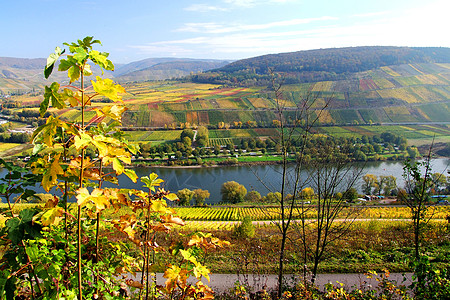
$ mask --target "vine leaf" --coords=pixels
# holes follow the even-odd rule
[[[118,84],[114,84],[114,82],[110,79],[107,78],[105,79],[100,78],[102,77],[96,76],[96,81],[91,80],[91,82],[95,91],[99,94],[104,96],[114,101],[114,102],[118,102],[118,101],[122,102],[122,97],[117,94],[121,93],[126,93],[125,89],[120,85]]]
[[[56,154],[49,168],[45,169],[43,175],[42,181],[41,183],[44,189],[44,190],[48,192],[51,188],[53,186],[57,183],[57,176],[64,173],[64,172],[59,163],[59,159],[61,154]]]
[[[40,116],[43,117],[47,110],[51,99],[51,102],[52,106],[56,108],[61,109],[65,107],[64,100],[63,102],[62,98],[58,92],[60,86],[58,82],[53,82],[50,87],[46,86],[45,87],[44,96],[44,100],[41,102],[40,107]]]
[[[50,76],[53,70],[55,64],[58,59],[65,51],[66,50],[61,50],[61,48],[60,47],[56,47],[54,53],[50,54],[48,58],[47,59],[46,66],[44,70],[44,75],[47,80],[49,76]]]
[[[131,181],[132,179],[132,182],[136,183],[137,181],[138,176],[136,174],[134,170],[128,169],[124,169],[123,172]]]

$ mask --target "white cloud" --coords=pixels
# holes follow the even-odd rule
[[[257,5],[263,5],[273,3],[277,4],[281,4],[293,2],[300,2],[300,0],[223,0],[225,3],[230,4],[233,6],[240,7],[253,7]]]
[[[449,4],[442,1],[431,4],[424,4],[423,7],[398,12],[384,13],[372,13],[372,18],[355,18],[356,15],[338,19],[330,17],[326,17],[306,19],[297,19],[261,24],[237,24],[227,25],[215,23],[189,23],[183,30],[191,33],[192,38],[185,39],[161,41],[140,46],[133,46],[142,53],[155,56],[165,56],[169,53],[200,58],[224,58],[237,59],[265,54],[323,48],[371,45],[412,46],[437,46],[450,47],[450,40],[444,30],[450,27],[450,20],[447,15]],[[309,26],[296,26],[309,23]],[[353,22],[348,22],[353,17]]]
[[[254,6],[259,2],[256,0],[224,0],[225,3],[230,4],[234,6],[243,7],[250,7]]]
[[[219,11],[226,11],[227,9],[222,7],[205,4],[193,4],[185,8],[184,9],[184,10],[189,11],[200,12]]]
[[[318,18],[298,19],[287,20],[285,21],[272,22],[263,24],[250,24],[246,25],[242,24],[230,25],[226,26],[222,24],[212,23],[187,23],[181,28],[177,29],[177,31],[199,33],[204,33],[217,34],[224,33],[239,32],[253,30],[262,30],[274,28],[279,27],[285,27],[306,24],[314,22],[323,21],[337,20],[337,18],[326,16]]]
[[[353,15],[353,17],[363,18],[370,17],[374,17],[379,16],[386,15],[390,13],[390,11],[380,11],[378,12],[370,12],[366,13],[358,14]]]

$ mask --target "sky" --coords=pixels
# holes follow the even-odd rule
[[[101,41],[103,46],[98,50],[110,53],[110,59],[115,63],[126,63],[148,58],[165,57],[237,60],[267,54],[314,49],[360,46],[371,46],[450,47],[450,1],[445,0],[243,0],[73,0],[0,0],[0,57],[40,58],[48,56],[57,46],[90,36]]]

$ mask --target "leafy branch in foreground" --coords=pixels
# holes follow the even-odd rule
[[[63,86],[56,82],[45,88],[44,99],[40,106],[41,117],[49,110],[73,109],[81,116],[74,122],[64,121],[58,117],[50,116],[33,134],[33,156],[28,167],[34,175],[20,176],[23,171],[8,165],[10,179],[25,178],[18,186],[7,179],[0,186],[0,191],[9,203],[13,193],[22,193],[23,199],[27,195],[21,187],[31,180],[33,184],[39,182],[46,192],[52,192],[52,196],[43,208],[23,210],[19,215],[2,215],[0,245],[2,252],[0,279],[0,297],[13,300],[17,296],[35,299],[124,299],[128,291],[124,284],[140,290],[139,299],[147,299],[157,294],[169,297],[180,287],[183,297],[211,298],[212,292],[200,282],[202,276],[208,278],[209,270],[196,260],[197,251],[188,254],[190,248],[199,246],[193,242],[180,252],[187,263],[180,267],[183,278],[189,277],[191,273],[199,280],[195,286],[186,283],[181,287],[178,278],[169,272],[166,277],[176,283],[159,290],[150,287],[150,276],[156,253],[163,251],[156,241],[157,233],[166,234],[172,226],[184,224],[167,205],[166,200],[172,201],[177,200],[176,195],[158,187],[164,181],[153,173],[148,177],[140,178],[149,192],[103,187],[104,182],[117,184],[119,175],[124,174],[136,183],[138,178],[134,171],[126,168],[138,150],[138,146],[128,142],[118,127],[126,108],[120,95],[126,92],[123,87],[109,79],[98,77],[88,80],[93,74],[91,66],[96,65],[103,70],[114,70],[114,66],[108,58],[108,54],[92,49],[100,41],[87,37],[74,43],[64,44],[68,49],[57,48],[47,59],[44,75],[48,78],[59,60],[58,71],[68,72],[69,84]],[[101,221],[101,212],[110,207],[116,208],[129,207],[134,211],[117,220]],[[106,237],[113,229],[123,232],[134,244],[118,241],[109,241]],[[93,97],[103,97],[114,101],[111,105],[91,108]],[[120,284],[120,279],[142,271],[141,283],[128,278]],[[95,116],[88,120],[85,114],[90,110],[96,112]],[[96,154],[90,157],[86,155],[88,149]],[[173,270],[174,266],[168,264],[168,270]],[[212,239],[202,244],[214,243]]]

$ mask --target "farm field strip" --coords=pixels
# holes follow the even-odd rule
[[[178,215],[183,219],[189,221],[237,221],[241,220],[245,217],[248,217],[255,221],[263,220],[278,220],[281,212],[279,208],[271,207],[266,208],[258,207],[234,207],[222,208],[200,207],[195,207],[193,208],[177,208],[175,209]],[[378,207],[376,208],[365,208],[357,214],[357,219],[387,219],[391,220],[402,219],[408,219],[410,215],[410,210],[406,207]],[[448,213],[448,207],[444,206],[432,207],[433,214],[432,219],[445,219]],[[313,208],[308,211],[306,218],[311,219],[317,216]],[[293,218],[298,218],[298,212],[296,212]],[[345,215],[346,211],[342,213]]]

